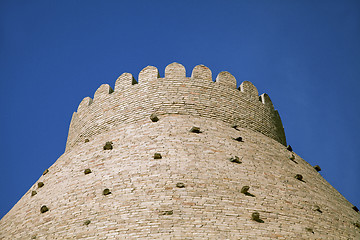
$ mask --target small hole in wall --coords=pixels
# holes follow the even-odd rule
[[[89,139],[85,139],[85,141],[83,142],[88,143],[89,141]]]
[[[251,215],[252,220],[253,220],[260,223],[264,223],[264,221],[260,219],[260,215],[259,212],[256,212],[252,213],[252,217]]]
[[[195,133],[201,133],[200,128],[195,126],[193,126],[190,130],[190,132]]]
[[[356,222],[355,221],[354,226],[360,229],[360,222]]]
[[[103,190],[103,195],[106,195],[104,196],[111,194],[110,190],[107,188]]]
[[[49,171],[47,168],[43,173],[43,175],[46,175]]]
[[[241,194],[242,193],[247,196],[255,197],[256,196],[248,192],[250,188],[249,186],[243,186],[241,190]]]
[[[153,157],[155,159],[162,159],[162,155],[159,153],[155,153]]]
[[[353,206],[353,210],[356,210],[354,211],[359,212],[359,209],[355,206]]]
[[[287,150],[292,152],[293,150],[290,144],[289,146],[288,144],[287,149]]]
[[[44,186],[44,183],[42,182],[38,182],[37,186],[38,184],[38,188],[40,188]]]
[[[234,156],[230,158],[229,161],[234,163],[238,163],[239,164],[243,162],[239,159],[239,157],[238,156]]]
[[[34,196],[38,193],[36,191],[32,191],[31,194],[31,196]]]
[[[232,139],[239,142],[243,142],[243,141],[242,137],[236,137],[238,138],[234,138]]]
[[[321,171],[321,169],[319,165],[315,165],[317,166],[314,166],[314,168],[317,172]]]
[[[290,158],[289,156],[289,158],[290,160],[297,164],[299,162],[295,161],[295,156],[293,153]]]
[[[306,231],[311,233],[314,234],[314,232],[312,228],[305,228]]]
[[[159,119],[155,113],[154,113],[150,115],[150,118],[152,122],[156,122],[160,120]]]
[[[88,168],[89,169],[85,169],[84,172],[85,175],[91,173],[92,171]]]
[[[165,215],[173,215],[173,210],[167,210],[165,211],[164,211],[160,214]]]
[[[248,186],[243,186],[241,190],[242,191],[240,192],[245,194],[249,192],[247,191],[251,188]]]
[[[48,211],[49,210],[47,206],[45,205],[43,205],[40,210],[41,213],[44,213]]]
[[[300,174],[296,174],[295,177],[295,179],[300,180],[298,181],[303,181],[303,176]]]
[[[176,184],[176,187],[181,188],[185,188],[185,184],[180,182]]]
[[[86,220],[84,223],[84,225],[88,225],[92,222],[90,220]]]
[[[239,130],[237,125],[234,125],[231,127],[238,131],[241,131]]]
[[[110,141],[106,142],[106,143],[103,148],[105,150],[112,150],[113,148],[113,143]]]
[[[313,210],[318,212],[321,213],[322,213],[322,211],[318,205],[314,205]]]

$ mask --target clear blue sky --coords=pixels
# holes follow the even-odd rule
[[[64,151],[71,116],[82,99],[87,96],[92,97],[97,88],[105,82],[113,86],[116,79],[122,72],[130,72],[136,77],[140,70],[148,65],[157,66],[162,77],[166,64],[176,61],[186,66],[188,77],[194,65],[203,64],[209,67],[215,76],[221,71],[229,70],[237,79],[239,84],[245,80],[252,81],[261,93],[265,92],[269,94],[283,121],[288,142],[299,155],[313,165],[319,164],[323,170],[320,174],[353,204],[360,208],[360,157],[358,151],[360,147],[360,99],[358,94],[360,87],[360,1],[341,0],[337,1],[272,0],[172,1],[64,1],[0,0],[0,171],[0,218],[11,208],[35,182],[45,169],[52,165]]]

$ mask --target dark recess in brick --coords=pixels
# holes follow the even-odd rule
[[[43,205],[40,210],[41,213],[44,213],[48,211],[49,210],[46,205]]]
[[[155,153],[154,155],[154,159],[162,159],[162,155],[159,153]]]
[[[190,132],[195,133],[201,133],[200,128],[198,127],[193,126],[190,130]]]
[[[260,219],[260,215],[259,212],[256,212],[252,213],[252,220],[253,220],[260,223],[264,223],[264,221]]]
[[[321,171],[321,169],[319,165],[315,165],[317,166],[314,166],[314,168],[317,172]]]
[[[156,122],[160,120],[159,119],[156,114],[154,114],[154,113],[150,115],[150,118],[152,122]]]
[[[241,163],[243,162],[238,158],[240,157],[237,156],[233,156],[235,157],[232,157],[228,160],[231,162],[240,164]]]
[[[243,142],[243,141],[242,137],[236,137],[238,138],[234,138],[232,139],[239,142]]]
[[[303,176],[300,174],[296,174],[295,177],[297,180],[303,181]]]
[[[111,194],[110,190],[107,188],[103,190],[103,195],[107,195]]]
[[[166,210],[168,211],[164,211],[163,210],[162,215],[173,215],[173,210]]]
[[[180,188],[184,188],[185,186],[185,184],[180,182],[176,184],[176,187]]]
[[[43,173],[43,175],[47,174],[49,171],[47,168]]]
[[[113,145],[112,147],[113,143],[110,141],[106,142],[106,143],[103,148],[105,150],[112,150],[113,149]]]

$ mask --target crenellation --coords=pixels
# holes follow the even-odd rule
[[[210,69],[203,65],[198,65],[193,68],[191,78],[193,81],[197,81],[212,82],[212,73]]]
[[[137,82],[131,73],[124,73],[116,80],[115,85],[115,91],[119,91],[126,90],[132,86],[133,85],[137,84]]]
[[[257,88],[247,81],[243,82],[240,86],[240,91],[236,89],[236,78],[227,72],[219,73],[215,82],[212,81],[211,70],[202,64],[194,67],[191,78],[186,78],[185,69],[181,64],[173,63],[166,66],[164,78],[159,78],[158,68],[151,66],[144,68],[139,74],[139,85],[130,73],[124,73],[116,80],[114,93],[109,85],[104,84],[95,92],[93,105],[91,98],[86,98],[80,103],[76,117],[72,121],[70,127],[67,148],[74,145],[88,137],[93,137],[103,131],[107,131],[122,122],[132,122],[141,120],[155,111],[160,115],[173,114],[200,116],[212,118],[219,118],[225,121],[260,132],[286,145],[284,130],[278,113],[273,108],[270,98],[265,94],[259,97],[264,104],[254,99],[259,99]]]
[[[107,84],[102,84],[96,91],[94,94],[93,102],[97,102],[106,101],[109,95],[110,94],[114,92],[112,88]]]
[[[224,72],[220,72],[217,77],[215,82],[226,86],[231,89],[236,89],[237,85],[237,83],[235,77],[230,73],[226,71],[222,71]]]
[[[256,87],[250,82],[248,81],[243,81],[240,85],[239,90],[246,95],[249,100],[254,101],[258,101],[258,91]]]
[[[166,66],[165,71],[165,78],[168,79],[182,79],[186,78],[186,71],[184,66],[178,63],[174,62]]]
[[[91,103],[92,105],[93,100],[89,97],[85,97],[81,102],[78,107],[77,109],[77,113],[84,111],[86,108],[87,110],[88,105],[89,107]]]
[[[138,78],[139,83],[142,83],[148,81],[152,81],[157,79],[161,77],[160,76],[157,68],[153,66],[148,66],[146,67],[140,71]]]
[[[260,101],[271,109],[274,110],[274,107],[270,98],[266,93],[263,93],[263,94],[259,96],[259,99]]]

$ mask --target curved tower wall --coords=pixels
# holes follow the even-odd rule
[[[0,222],[0,239],[345,239],[360,239],[360,215],[346,199],[337,191],[311,166],[295,153],[286,148],[280,120],[264,94],[260,102],[253,86],[246,81],[239,90],[235,89],[234,77],[227,73],[219,74],[218,81],[214,83],[202,75],[209,76],[209,70],[202,66],[195,68],[191,79],[185,77],[183,66],[171,63],[166,69],[166,77],[162,79],[149,77],[158,75],[154,67],[145,68],[140,74],[138,85],[131,85],[135,82],[130,74],[123,74],[116,83],[114,92],[106,85],[102,85],[96,92],[93,102],[88,97],[83,100],[72,120],[66,151],[38,180]],[[253,119],[246,112],[248,108],[258,117]],[[150,120],[150,115],[155,112],[158,119]],[[152,100],[155,106],[143,104]],[[181,104],[176,102],[183,96]],[[257,124],[250,125],[250,119]],[[221,107],[219,102],[228,104]],[[240,104],[239,98],[246,102]],[[139,91],[135,97],[135,88]],[[227,76],[223,81],[221,75]],[[178,87],[171,87],[171,83]]]
[[[130,73],[123,73],[116,81],[114,90],[107,84],[101,85],[95,93],[93,99],[86,97],[80,104],[77,111],[73,116],[70,126],[66,147],[66,151],[87,139],[94,138],[99,134],[115,128],[121,123],[134,123],[148,118],[150,114],[155,113],[159,115],[176,114],[217,119],[227,123],[259,132],[281,143],[286,145],[285,133],[279,116],[267,94],[259,96],[256,87],[248,81],[243,82],[236,90],[236,80],[229,72],[221,72],[217,77],[215,82],[212,81],[212,72],[206,67],[200,64],[193,69],[191,78],[186,77],[184,67],[176,62],[165,67],[165,78],[159,78],[158,70],[154,67],[148,66],[139,73],[138,84]]]

